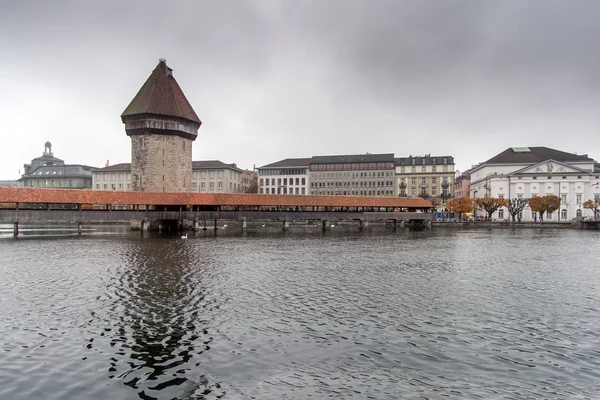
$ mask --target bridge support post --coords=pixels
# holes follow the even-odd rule
[[[425,225],[427,230],[433,229],[432,228],[432,222],[430,218],[429,220],[427,220]]]
[[[365,230],[368,226],[368,221],[364,220],[360,219],[362,220],[359,220],[359,231],[361,231]]]
[[[81,235],[82,233],[82,223],[80,220],[78,223],[78,234]]]
[[[207,222],[205,218],[204,223],[204,225],[203,230],[206,231],[207,229]]]
[[[323,220],[322,223],[322,230],[325,231],[326,231],[327,227],[327,222],[328,222],[327,220]]]
[[[397,228],[397,221],[395,218],[393,221],[393,230],[395,231]]]
[[[148,222],[146,218],[143,218],[140,225],[141,231],[142,232],[148,231],[149,227],[149,220]]]
[[[242,231],[246,231],[247,229],[247,218],[245,217],[243,217],[242,222]]]
[[[283,220],[283,231],[288,231],[289,229],[289,221],[287,220]]]
[[[13,234],[14,236],[18,236],[19,234],[19,230],[18,221],[15,221],[13,224]]]
[[[212,228],[216,231],[218,230],[217,223],[217,219],[214,219],[214,228]]]
[[[405,229],[406,225],[406,222],[403,220],[401,220],[400,224],[400,228],[403,229]]]

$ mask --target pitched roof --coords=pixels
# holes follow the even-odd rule
[[[312,158],[286,158],[288,159],[281,160],[274,163],[268,164],[258,168],[258,169],[273,168],[283,168],[304,167],[308,167]]]
[[[124,117],[141,114],[150,114],[168,116],[181,118],[201,124],[200,120],[185,96],[182,90],[175,79],[172,74],[173,70],[166,65],[166,60],[160,59],[159,63],[150,76],[124,111],[121,116],[124,121]]]
[[[233,206],[239,205],[260,206],[324,206],[339,207],[343,206],[354,207],[388,207],[431,208],[432,204],[421,198],[378,197],[356,196],[321,196],[287,195],[242,194],[181,193],[163,193],[149,192],[82,190],[57,189],[7,188],[0,188],[0,202],[13,203],[91,204],[158,205],[210,205]]]
[[[235,163],[229,164],[224,163],[218,160],[203,160],[201,161],[192,161],[192,169],[213,169],[222,168],[233,169],[242,172],[242,169],[238,168]],[[100,168],[94,168],[93,171],[96,172],[102,172],[131,171],[131,163],[119,163],[108,167]]]
[[[386,162],[393,162],[395,161],[393,152],[388,154],[369,154],[347,155],[337,155],[315,156],[312,157],[310,164],[327,164],[350,163],[363,163]]]
[[[483,164],[536,164],[548,160],[553,160],[561,162],[574,162],[581,161],[593,162],[593,160],[585,155],[579,155],[565,152],[545,147],[511,147],[488,160]]]
[[[123,171],[130,171],[131,169],[131,163],[118,163],[120,164],[109,165],[111,166],[100,168],[93,168],[92,171],[97,172],[102,172]]]
[[[222,168],[231,169],[241,172],[243,171],[234,163],[228,164],[222,162],[218,160],[204,160],[200,161],[192,161],[192,169],[218,169]]]

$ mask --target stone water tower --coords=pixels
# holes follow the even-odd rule
[[[192,143],[196,138],[201,122],[173,76],[173,70],[167,66],[166,60],[160,58],[160,62],[120,117],[125,125],[126,134],[131,137],[131,183],[133,191],[160,192],[186,192],[192,190]]]

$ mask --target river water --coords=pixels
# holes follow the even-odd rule
[[[422,232],[397,232],[381,229],[361,233],[339,226],[326,233],[305,229],[295,232],[241,233],[232,231],[202,232],[185,240],[177,236],[135,232],[120,227],[87,229],[81,237],[72,231],[23,229],[17,239],[6,231],[0,234],[0,399],[322,399],[326,398],[387,399],[405,398],[516,399],[600,399],[600,232],[566,230],[437,230]]]

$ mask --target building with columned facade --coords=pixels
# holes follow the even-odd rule
[[[583,203],[588,200],[600,197],[600,165],[594,160],[585,155],[574,154],[545,147],[512,147],[471,169],[470,196],[474,198],[488,197],[509,199],[518,198],[530,198],[535,196],[556,195],[561,199],[560,209],[554,213],[544,216],[544,221],[563,221],[582,216],[593,217],[593,212],[583,208]],[[540,217],[527,206],[519,217],[523,221],[537,221]],[[510,219],[506,209],[502,208],[493,214],[492,219]]]

